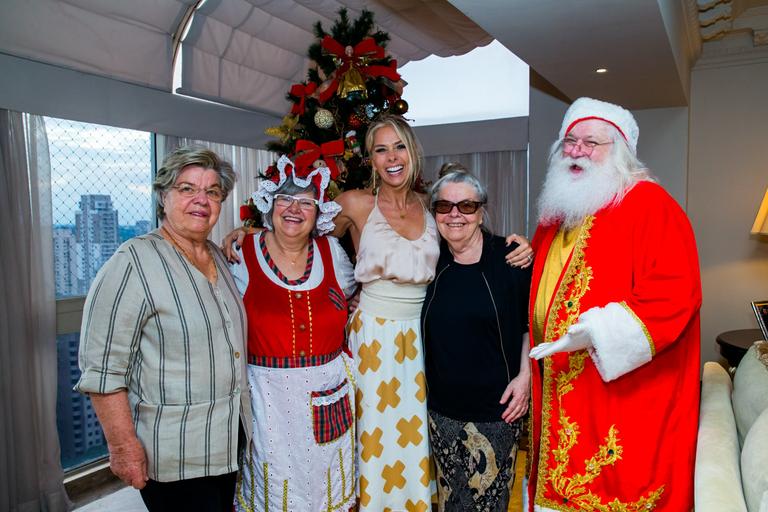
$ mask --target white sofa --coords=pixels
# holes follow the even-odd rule
[[[703,368],[701,406],[695,470],[695,512],[768,512],[768,342],[759,342],[750,348],[738,366],[732,381],[727,371],[717,363],[707,362]]]

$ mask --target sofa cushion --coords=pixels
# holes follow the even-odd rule
[[[742,446],[749,431],[755,421],[768,406],[768,369],[758,357],[758,347],[754,344],[743,357],[734,375],[732,400],[734,413],[739,436],[739,441]]]
[[[701,401],[694,481],[695,493],[695,508],[697,512],[746,512],[741,482],[739,446],[735,421],[733,415],[731,401],[732,382],[729,375],[718,363],[707,362],[704,367],[702,380]]]
[[[742,481],[745,498],[749,512],[768,512],[768,409],[766,409],[755,421],[748,433],[744,442],[741,458]]]

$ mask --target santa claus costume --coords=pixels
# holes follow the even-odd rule
[[[566,230],[559,222],[539,226],[532,243],[538,257],[534,264],[530,303],[531,347],[561,339],[576,322],[592,341],[586,350],[556,353],[533,362],[530,466],[525,499],[528,511],[688,511],[693,509],[693,477],[699,401],[699,311],[701,295],[697,253],[691,226],[680,206],[658,185],[651,181],[640,181],[632,185],[618,204],[611,204],[586,217],[581,225]],[[583,98],[574,103],[566,114],[560,139],[582,119],[602,119],[618,129],[634,154],[639,130],[630,113],[614,105]]]

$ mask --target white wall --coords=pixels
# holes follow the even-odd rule
[[[638,156],[646,165],[664,188],[676,199],[684,210],[686,206],[687,168],[688,160],[688,108],[684,107],[636,110],[632,111],[640,130],[640,136],[638,142]]]
[[[750,301],[768,299],[768,242],[750,238],[749,232],[760,201],[768,185],[768,91],[768,60],[764,57],[751,63],[734,61],[714,63],[699,62],[692,72],[689,161],[688,211],[696,234],[701,264],[704,299],[702,309],[702,359],[718,359],[714,345],[717,333],[735,329],[756,328],[756,322],[750,308]]]
[[[690,25],[687,19],[685,2],[677,0],[657,0],[658,5],[670,44],[670,49],[675,60],[681,87],[686,99],[690,99],[690,71],[693,63],[701,50],[700,37],[692,31],[697,31],[698,27],[694,28]]]
[[[535,231],[537,211],[536,204],[545,178],[550,147],[557,137],[568,104],[536,89],[531,88],[529,106],[530,110],[528,131],[529,137],[529,179],[528,230],[527,237],[532,237]]]
[[[415,126],[414,130],[421,143],[425,156],[451,155],[469,153],[499,151],[509,151],[526,150],[528,142],[528,117],[523,117],[508,118],[424,126]]]

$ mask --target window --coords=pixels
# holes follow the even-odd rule
[[[76,478],[77,468],[105,457],[107,453],[106,443],[90,400],[72,389],[80,376],[77,356],[84,299],[97,272],[123,241],[155,228],[151,186],[156,161],[179,145],[196,144],[208,147],[233,164],[238,175],[238,183],[228,199],[222,204],[222,213],[212,239],[219,239],[239,223],[239,206],[258,186],[257,174],[273,161],[276,156],[265,151],[203,141],[185,139],[68,120],[45,118],[51,165],[51,193],[53,204],[53,241],[55,289],[57,301],[58,390],[57,403],[57,426],[60,440],[62,467]]]
[[[151,193],[153,136],[149,133],[54,118],[45,118],[51,165],[51,192],[53,204],[53,235],[54,269],[58,319],[57,324],[58,379],[57,424],[61,448],[61,462],[65,471],[104,457],[107,453],[106,443],[89,398],[71,390],[80,376],[77,357],[82,304],[95,275],[122,242],[134,236],[148,232],[154,227]]]
[[[410,105],[407,116],[415,120],[414,125],[419,126],[524,116],[529,114],[529,66],[496,40],[486,46],[477,48],[463,55],[447,57],[429,56],[421,60],[408,62],[399,70],[402,75],[408,77],[409,84],[402,96]]]
[[[91,282],[100,268],[122,242],[134,236],[148,232],[154,226],[151,197],[152,153],[152,134],[144,132],[53,118],[45,118],[50,151],[54,226],[54,260],[57,298],[86,295]]]

